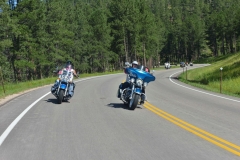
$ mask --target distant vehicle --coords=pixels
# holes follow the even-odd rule
[[[165,69],[170,69],[171,66],[169,62],[166,62],[165,65]]]
[[[194,63],[190,62],[190,66],[193,66],[193,64]]]
[[[184,62],[180,62],[180,67],[185,67],[185,63]]]

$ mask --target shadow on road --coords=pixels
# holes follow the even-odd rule
[[[53,104],[58,104],[58,101],[55,97],[54,99],[49,99],[44,101],[55,103]]]
[[[114,108],[119,108],[128,109],[128,106],[123,104],[124,103],[111,103],[107,105],[107,106]]]
[[[48,102],[52,102],[54,104],[59,104],[57,99],[55,98],[56,99],[52,99],[44,100]],[[71,103],[68,101],[64,101],[61,103]]]
[[[169,78],[179,80],[179,77],[166,77],[168,80]]]
[[[106,106],[108,106],[113,108],[117,108],[128,109],[128,105],[126,105],[122,103],[111,103]],[[141,108],[139,104],[136,108],[142,109],[142,106]]]

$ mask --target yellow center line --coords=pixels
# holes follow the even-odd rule
[[[240,150],[240,146],[238,146],[234,144],[216,136],[203,130],[192,125],[178,118],[173,116],[162,110],[154,106],[147,102],[145,102],[144,107],[155,113],[160,116],[167,120],[184,129],[206,140],[228,151],[236,155],[240,156],[240,152],[237,151],[233,149],[232,148],[236,148],[234,149]],[[218,142],[214,140],[218,140],[220,142]],[[225,144],[222,144],[223,142]],[[220,143],[221,141],[222,143]],[[227,145],[229,146],[226,146]]]
[[[240,150],[240,146],[238,146],[232,143],[218,137],[199,128],[196,127],[178,118],[173,116],[162,110],[154,106],[147,102],[145,103],[150,106],[156,110],[162,113],[175,120],[181,122],[179,123],[185,124],[185,125],[194,129],[206,135],[208,135],[208,136],[213,138],[232,147],[237,149]]]

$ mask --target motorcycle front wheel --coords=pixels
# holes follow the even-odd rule
[[[133,110],[137,107],[140,96],[141,95],[135,94],[133,94],[133,96],[129,103],[129,109],[132,110]]]
[[[58,103],[61,104],[63,100],[64,92],[64,90],[60,90],[59,92],[58,99]]]

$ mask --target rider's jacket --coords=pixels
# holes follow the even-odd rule
[[[68,74],[70,82],[72,81],[74,76],[73,77],[73,73],[74,69],[70,69],[64,68],[61,70],[60,70],[58,74],[59,74],[59,78],[61,78],[61,73],[62,75],[64,71],[68,71]]]

